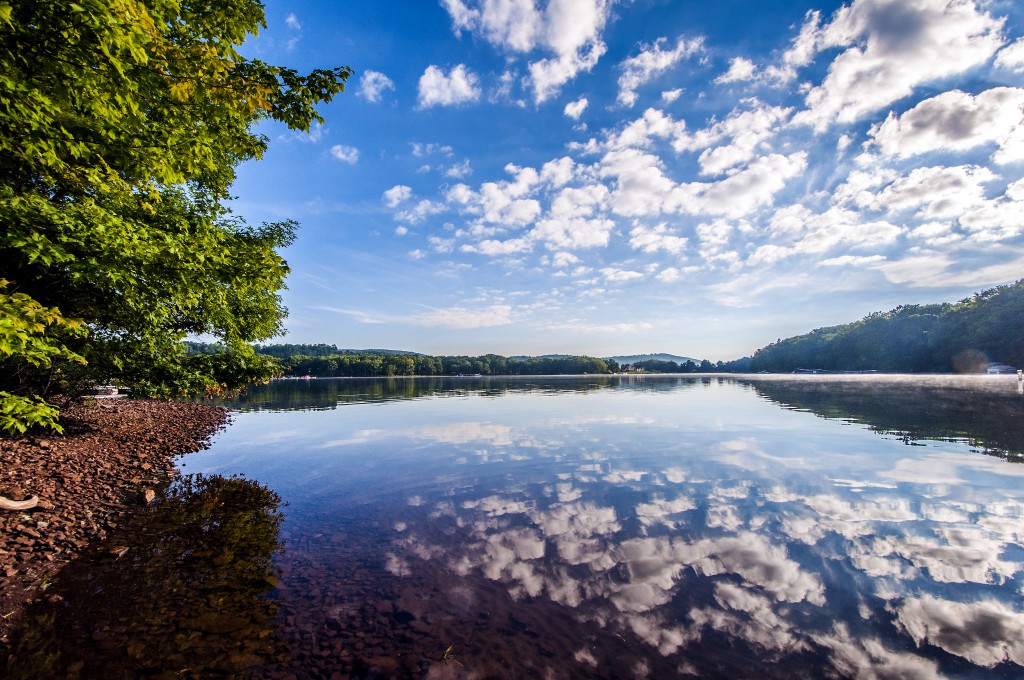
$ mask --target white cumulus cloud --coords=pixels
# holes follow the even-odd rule
[[[903,232],[901,228],[883,220],[866,219],[858,212],[835,206],[822,213],[817,213],[801,204],[795,204],[776,211],[769,222],[773,241],[759,246],[748,259],[749,264],[770,264],[792,256],[821,254],[842,247],[864,250],[892,245]],[[865,263],[858,255],[856,260],[833,258],[831,264]]]
[[[338,144],[331,147],[330,152],[331,156],[340,161],[353,165],[357,163],[359,158],[360,153],[358,149]]]
[[[395,86],[392,80],[383,73],[371,70],[367,70],[360,76],[360,86],[357,95],[362,97],[368,101],[376,103],[380,101],[384,92],[388,90],[393,90]]]
[[[442,212],[445,206],[443,204],[424,199],[419,202],[414,206],[395,215],[399,220],[415,224],[423,221],[427,217]]]
[[[1024,184],[1024,179],[1009,187],[1003,197],[983,203],[959,217],[959,224],[972,235],[975,240],[991,242],[1013,238],[1024,232],[1024,196],[1017,196],[1020,192],[1014,190]]]
[[[558,217],[539,220],[531,233],[532,237],[547,242],[550,247],[567,250],[582,248],[602,247],[608,245],[611,233],[616,224],[611,220],[603,218]]]
[[[532,249],[532,241],[527,238],[518,238],[504,241],[490,239],[481,241],[476,244],[466,244],[461,247],[461,252],[476,253],[492,256],[510,255],[528,251]]]
[[[1024,72],[1024,38],[1020,38],[1013,43],[1000,51],[995,61],[996,66],[1017,72]]]
[[[421,108],[428,108],[434,106],[450,106],[479,100],[481,93],[478,83],[478,77],[463,64],[459,64],[446,75],[443,70],[434,65],[428,66],[419,80],[418,103]]]
[[[985,144],[993,143],[998,147],[992,159],[997,163],[1004,164],[1024,159],[1024,88],[998,87],[973,95],[957,90],[948,91],[923,101],[900,116],[890,113],[888,118],[870,133],[884,156],[904,158],[934,151],[963,151]]]
[[[458,179],[464,178],[472,174],[472,170],[470,160],[467,158],[462,161],[454,164],[448,167],[444,170],[444,175],[451,178]]]
[[[656,279],[665,283],[671,283],[680,280],[684,274],[679,268],[669,267],[658,273],[655,277]]]
[[[745,216],[773,203],[775,194],[782,190],[788,180],[803,173],[807,166],[807,152],[800,151],[789,155],[773,154],[759,158],[719,182],[709,183],[696,182],[683,184],[674,189],[666,203],[666,208],[671,211],[684,213],[714,215],[737,218]]]
[[[600,270],[603,277],[610,282],[626,282],[644,278],[644,274],[640,272],[620,269],[613,267],[607,267]]]
[[[609,17],[613,0],[550,0],[542,5],[536,0],[441,0],[451,17],[456,34],[465,30],[511,53],[527,54],[539,51],[552,55],[530,62],[528,67],[535,102],[540,103],[554,96],[562,86],[578,74],[592,69],[607,49],[600,37]]]
[[[790,48],[785,51],[779,64],[768,67],[765,71],[768,78],[779,83],[787,83],[796,78],[798,69],[811,63],[817,51],[821,36],[820,26],[821,16],[819,11],[811,10],[805,16],[805,20],[798,35],[792,42]]]
[[[684,136],[686,126],[685,121],[675,121],[672,116],[654,108],[649,108],[644,113],[642,117],[626,124],[621,130],[615,133],[609,133],[603,147],[610,149],[616,149],[628,147],[643,148],[649,147],[655,139],[677,139]]]
[[[686,250],[688,239],[677,235],[663,223],[653,227],[647,227],[643,225],[637,225],[630,232],[630,247],[648,253],[655,253],[659,251],[663,251],[676,255],[680,254]]]
[[[578,120],[589,103],[586,97],[581,97],[581,98],[567,104],[564,109],[564,115],[574,120]]]
[[[973,208],[980,206],[985,200],[985,184],[998,178],[991,170],[978,166],[963,166],[947,167],[937,166],[916,168],[907,175],[898,179],[879,193],[877,197],[878,205],[890,211],[899,211],[917,208],[917,216],[926,219],[956,217]]]
[[[1004,21],[993,17],[970,0],[855,0],[836,12],[831,23],[821,28],[815,43],[817,49],[846,48],[833,61],[823,82],[809,91],[806,98],[807,109],[796,116],[795,121],[823,130],[834,121],[849,123],[911,94],[916,86],[962,73],[989,60],[1003,44],[1002,31]]]
[[[677,135],[673,142],[676,152],[702,150],[699,160],[702,175],[717,175],[722,174],[752,159],[761,151],[767,149],[783,124],[788,120],[792,109],[767,105],[755,100],[749,100],[743,109],[734,109],[723,119],[693,133]]]
[[[463,0],[441,0],[452,18],[454,30],[458,33],[465,30],[481,36],[491,43],[516,52],[527,52],[533,49],[541,35],[543,24],[543,16],[533,0],[485,0],[464,2]]]
[[[636,149],[629,148],[610,152],[602,158],[600,164],[602,177],[614,179],[616,187],[611,197],[614,212],[621,215],[634,216],[657,214],[661,212],[665,198],[675,187],[675,183],[664,174],[664,165],[658,156]]]
[[[395,185],[383,193],[383,198],[388,207],[394,208],[401,203],[409,199],[412,195],[412,191],[411,187],[404,185]]]
[[[756,71],[756,66],[752,61],[743,57],[736,57],[731,60],[729,69],[724,73],[714,80],[715,82],[722,84],[740,81],[746,81],[751,80],[755,77]]]
[[[637,89],[642,85],[675,66],[678,62],[699,52],[703,47],[703,38],[689,40],[679,37],[674,48],[664,49],[667,39],[663,37],[644,47],[640,54],[627,58],[621,65],[621,73],[618,80],[618,102],[626,106],[632,106],[638,98]]]

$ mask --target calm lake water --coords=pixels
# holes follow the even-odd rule
[[[283,499],[277,584],[257,599],[274,608],[249,617],[278,650],[244,657],[259,677],[597,678],[1024,678],[1024,402],[1014,375],[969,378],[721,377],[483,378],[277,381],[228,404],[238,412],[210,449],[183,458],[183,473],[242,475],[265,485]],[[250,629],[213,622],[213,633],[255,635]]]

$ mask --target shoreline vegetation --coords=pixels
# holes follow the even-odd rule
[[[28,510],[0,510],[0,669],[11,634],[28,602],[55,597],[49,588],[61,578],[60,571],[88,552],[107,549],[115,559],[117,547],[104,544],[110,533],[153,500],[161,486],[177,474],[174,458],[207,447],[209,438],[228,423],[227,410],[197,403],[112,399],[62,409],[63,434],[0,436],[0,495],[15,501],[38,496],[38,503]]]
[[[305,354],[310,349],[315,350],[323,346],[292,345],[296,354],[267,354],[278,358],[283,376],[340,377],[404,377],[477,376],[604,375],[616,374],[625,371],[686,373],[727,371],[730,367],[720,361],[717,365],[705,360],[700,362],[688,361],[681,364],[669,361],[650,360],[621,365],[613,359],[584,356],[507,357],[494,354],[475,356],[434,356],[376,350],[360,351],[338,350],[331,345],[332,352],[316,355]],[[278,346],[257,348],[257,352],[278,351]],[[192,347],[189,351],[203,351],[203,347]]]

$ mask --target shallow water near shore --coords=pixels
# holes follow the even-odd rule
[[[760,678],[891,677],[1011,678],[1024,676],[1024,403],[1015,376],[942,377],[584,377],[575,378],[314,380],[273,382],[227,404],[237,412],[209,449],[182,458],[183,473],[241,475],[265,485],[282,499],[276,588],[263,583],[258,600],[273,603],[273,621],[260,620],[260,634],[276,639],[275,653],[247,657],[256,677]]]
[[[184,458],[185,472],[243,473],[268,485],[287,502],[282,532],[279,632],[292,646],[291,662],[256,669],[262,675],[435,677],[853,677],[869,670],[881,676],[1015,677],[1024,672],[1024,523],[1024,398],[1017,394],[1015,377],[864,379],[816,377],[741,379],[711,377],[331,380],[286,381],[259,388],[234,403],[234,424],[208,450]]]

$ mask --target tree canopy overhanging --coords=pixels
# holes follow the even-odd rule
[[[56,425],[57,409],[44,399],[96,382],[119,381],[144,394],[164,395],[245,384],[269,376],[274,361],[254,354],[250,343],[278,335],[285,313],[279,293],[289,268],[278,251],[294,240],[296,223],[288,221],[251,227],[225,206],[238,164],[262,156],[268,140],[253,130],[255,123],[272,119],[302,132],[321,119],[315,108],[341,92],[352,71],[346,66],[303,73],[244,57],[237,51],[247,36],[265,27],[263,4],[255,0],[78,0],[74,3],[36,0],[12,4],[0,1],[0,295],[0,430],[21,431],[32,425]],[[216,357],[187,357],[180,340],[195,333],[214,336],[228,351]]]

